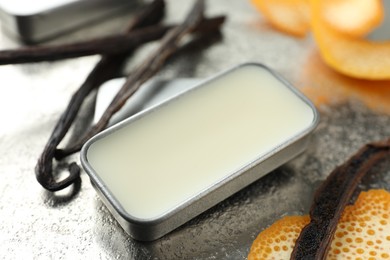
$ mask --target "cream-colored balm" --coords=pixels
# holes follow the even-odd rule
[[[88,148],[87,157],[88,163],[107,189],[126,212],[135,219],[155,220],[182,205],[227,178],[236,172],[266,155],[312,126],[315,119],[313,108],[300,96],[268,70],[256,64],[248,64],[239,67],[165,103],[131,119],[115,130],[92,143]]]

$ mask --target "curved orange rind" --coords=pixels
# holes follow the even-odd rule
[[[329,251],[326,259],[332,260],[335,259],[390,259],[390,193],[384,190],[369,190],[371,191],[361,193],[354,205],[347,206],[344,211],[339,222]],[[248,256],[248,260],[289,259],[296,240],[300,232],[305,225],[309,223],[309,216],[293,216],[291,217],[285,217],[275,223],[268,228],[261,232],[253,243]]]
[[[342,74],[356,78],[360,78],[374,80],[381,80],[390,79],[390,41],[380,42],[371,41],[361,38],[381,23],[384,16],[382,0],[272,0],[250,0],[262,13],[270,23],[280,30],[298,36],[304,36],[308,31],[310,26],[324,61],[331,67]]]
[[[382,22],[384,14],[381,0],[329,0],[325,1],[318,1],[323,15],[324,20],[328,25],[341,32],[355,36],[361,36],[365,35]],[[305,36],[310,29],[310,5],[309,0],[251,0],[252,4],[257,8],[274,27],[284,32],[297,36]]]
[[[248,260],[254,260],[277,259],[281,260],[284,259],[289,259],[295,243],[298,237],[300,232],[305,225],[309,223],[310,219],[309,216],[287,216],[279,220],[259,234],[253,243],[248,256]]]
[[[390,114],[390,80],[378,80],[374,81],[370,80],[365,80],[349,77],[337,72],[325,64],[317,49],[309,54],[305,63],[304,64],[299,76],[299,80],[300,90],[315,104],[317,108],[321,110],[327,107],[342,104],[349,100],[354,100],[360,102],[375,112],[380,113]]]
[[[311,0],[312,28],[313,34],[321,53],[321,55],[326,63],[337,71],[346,75],[357,78],[376,80],[390,79],[390,42],[375,42],[353,37],[339,32],[328,26],[324,20],[321,6],[325,5],[325,1],[321,1]]]
[[[363,36],[382,23],[384,16],[383,6],[381,0],[329,0],[323,1],[316,1],[321,11],[322,17],[329,27],[330,26],[336,30],[343,33],[354,36]]]
[[[296,36],[301,37],[306,35],[310,28],[310,21],[309,14],[310,8],[308,4],[308,0],[251,0],[252,4],[262,13],[269,23],[279,30],[286,33]]]

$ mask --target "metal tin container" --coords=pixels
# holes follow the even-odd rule
[[[37,1],[14,1],[0,0],[0,17],[2,25],[6,32],[23,41],[29,43],[34,43],[43,41],[81,26],[87,23],[101,19],[116,12],[127,9],[135,4],[138,1],[114,0],[65,0],[47,1],[43,0]]]
[[[168,233],[293,158],[304,150],[309,140],[309,135],[319,122],[319,115],[312,103],[276,73],[261,64],[253,63],[246,63],[233,68],[207,80],[195,87],[164,102],[115,125],[92,138],[83,147],[81,153],[81,162],[95,188],[105,204],[127,233],[135,239],[145,241],[155,240]],[[139,141],[143,147],[137,151],[147,150],[145,163],[139,163],[142,166],[157,165],[155,169],[165,169],[158,172],[149,173],[146,184],[136,178],[123,180],[126,174],[139,174],[133,170],[123,170],[116,161],[131,167],[139,162],[126,149],[135,149],[137,144],[121,140],[123,136]],[[166,140],[163,129],[172,125],[176,127],[187,114],[190,118],[188,122],[197,126],[199,130],[192,134],[176,132],[170,140]],[[156,117],[159,123],[154,129],[144,128],[145,132],[154,131],[143,140],[130,132],[145,122],[153,122]],[[159,165],[159,157],[147,156],[153,152],[148,143],[158,140],[156,150],[161,149],[160,139],[168,144],[162,149],[169,155],[159,154],[168,158]],[[179,171],[180,175],[172,175],[163,167],[167,160],[172,161],[172,171],[183,160],[189,162],[188,169],[185,164]],[[211,102],[210,110],[212,122],[203,123],[202,117],[198,117],[196,113],[206,107],[207,102]],[[226,104],[235,106],[234,111],[249,104],[244,113],[223,115],[232,108],[224,105],[223,100],[225,95],[233,96]],[[263,84],[255,84],[255,81],[243,84],[240,80],[245,80],[251,75],[260,79],[267,77]],[[256,88],[269,83],[276,85],[269,89],[277,91],[271,95]],[[184,157],[169,159],[170,151],[177,147],[184,149],[176,154],[182,153]],[[240,91],[250,85],[259,94],[243,93]],[[143,203],[157,207],[168,204],[157,211],[151,206],[143,212]],[[262,102],[257,102],[257,97],[264,95],[263,102],[269,104],[264,112]],[[205,143],[203,151],[197,151],[197,142]],[[211,125],[224,126],[224,131],[216,131]],[[181,117],[173,117],[169,111],[178,112],[179,107]],[[214,172],[226,170],[215,177],[208,179]],[[130,195],[132,189],[139,189],[142,196],[135,193]],[[118,150],[110,146],[115,142],[122,147]],[[187,185],[183,191],[183,199],[177,190],[183,189],[183,184]],[[203,176],[198,168],[209,172]],[[243,133],[236,135],[237,129],[243,129]],[[213,133],[210,139],[204,140],[209,133]],[[292,121],[295,126],[286,130]],[[220,116],[214,116],[214,109],[218,112]],[[130,205],[140,209],[137,213]],[[222,144],[221,154],[216,153]],[[202,157],[198,163],[191,163]],[[115,175],[116,170],[123,175]],[[271,130],[262,130],[267,128],[269,124]],[[165,176],[170,179],[164,183]],[[246,95],[249,100],[242,100]],[[257,145],[264,141],[265,145]],[[231,122],[229,117],[235,117]],[[174,144],[178,138],[179,144]],[[131,198],[131,204],[126,200]],[[198,188],[198,179],[201,184]],[[181,139],[182,133],[185,139]],[[173,176],[179,176],[176,180]]]

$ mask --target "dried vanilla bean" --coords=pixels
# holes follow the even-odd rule
[[[74,43],[49,46],[42,46],[19,48],[15,50],[8,50],[0,51],[0,65],[28,63],[46,61],[53,61],[63,59],[99,54],[109,55],[120,54],[143,44],[147,42],[159,39],[169,30],[177,25],[153,25],[126,33],[96,38],[90,40]],[[217,18],[207,19],[201,23],[199,30],[207,30],[208,27],[215,27],[215,24],[221,22],[222,17],[215,17]]]
[[[81,86],[72,97],[66,109],[61,116],[56,125],[39,159],[35,168],[36,178],[41,185],[48,190],[55,191],[65,188],[70,185],[79,178],[80,170],[79,166],[75,162],[68,165],[69,175],[64,179],[60,181],[56,180],[53,170],[53,159],[57,146],[65,136],[76,116],[86,96],[93,90],[109,79],[117,76],[131,50],[124,53],[113,55],[107,55],[103,56]],[[163,16],[165,4],[163,0],[156,0],[149,5],[133,19],[127,30],[128,32],[144,26],[148,26],[159,22]]]
[[[373,165],[386,158],[390,158],[390,139],[380,142],[367,144],[347,161],[333,171],[315,193],[314,200],[310,210],[310,223],[303,228],[297,240],[290,259],[325,259],[341,215],[346,205],[351,202],[351,199],[360,181],[369,171]]]
[[[86,135],[73,145],[65,149],[58,149],[56,152],[56,158],[62,158],[67,156],[80,150],[83,144],[91,137],[104,129],[107,125],[110,119],[125,103],[130,96],[134,94],[143,83],[154,75],[164,64],[167,59],[179,49],[183,38],[189,35],[195,31],[201,23],[204,18],[203,14],[204,10],[204,0],[198,0],[183,23],[179,26],[171,30],[161,41],[159,46],[128,78],[100,119],[87,133]]]
[[[57,146],[63,138],[73,122],[84,99],[91,91],[110,78],[116,77],[128,55],[131,51],[126,52],[113,55],[105,55],[90,74],[85,82],[74,95],[66,110],[58,122],[56,127],[38,162],[36,169],[36,173],[37,179],[41,184],[45,188],[52,191],[60,190],[70,185],[79,177],[80,169],[76,163],[68,164],[69,176],[61,182],[56,182],[53,172],[53,158],[61,159],[67,155],[60,152],[63,150],[57,150]],[[188,29],[192,31],[201,35],[198,40],[204,36],[209,36],[213,33],[218,30],[225,20],[224,16],[207,19],[203,19],[203,14],[193,29]],[[162,52],[162,59],[161,64],[181,46],[177,46],[170,50],[173,52],[165,57],[166,52]],[[182,32],[184,24],[172,28],[171,32]],[[164,5],[163,0],[154,0],[154,6]],[[154,12],[164,8],[148,8]],[[203,0],[202,3],[197,5],[199,14],[199,5],[203,10]],[[150,15],[156,19],[157,15]],[[186,30],[191,27],[187,25]],[[193,13],[192,17],[196,16]],[[187,31],[184,35],[189,33]],[[191,22],[187,20],[187,23]],[[138,22],[138,27],[140,26]],[[160,68],[157,69],[154,73]]]
[[[20,48],[13,50],[8,50],[0,51],[0,65],[29,63],[34,62],[62,60],[62,59],[79,57],[98,54],[110,55],[124,52],[141,44],[147,42],[161,38],[171,27],[159,25],[135,31],[129,33],[107,36],[69,44],[64,44],[48,46],[39,46]]]

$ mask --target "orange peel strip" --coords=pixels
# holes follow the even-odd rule
[[[354,36],[361,36],[365,35],[381,23],[384,17],[384,12],[381,0],[329,0],[325,1],[318,1],[325,21],[327,25],[341,32]],[[310,28],[310,11],[309,0],[251,0],[252,3],[265,17],[275,28],[286,33],[301,37],[306,35]]]
[[[363,36],[379,25],[380,25],[384,17],[384,12],[381,0],[327,0],[325,1],[318,1],[318,4],[324,19],[328,25],[339,31],[352,36]]]
[[[390,246],[390,193],[384,190],[369,190],[371,191],[361,193],[354,205],[347,206],[338,224],[337,229],[327,256],[328,260],[339,259],[390,259],[390,254],[389,250]],[[309,216],[294,216],[290,217],[285,217],[275,223],[268,228],[261,232],[253,243],[248,256],[248,260],[277,259],[289,259],[296,240],[301,230],[309,221]]]
[[[327,1],[311,0],[312,28],[315,39],[325,62],[334,69],[339,72],[352,77],[376,80],[390,79],[390,41],[382,42],[374,42],[356,38],[341,33],[328,26],[325,20],[322,6],[328,3]]]
[[[306,35],[310,28],[310,17],[309,13],[310,9],[308,2],[308,0],[251,0],[252,4],[262,13],[269,23],[279,30],[281,31],[295,36],[302,37]]]
[[[287,216],[277,221],[272,225],[259,234],[253,243],[248,256],[248,260],[283,259],[289,259],[293,249],[294,244],[298,237],[300,232],[303,228],[303,227],[309,223],[310,219],[308,215],[304,216]]]
[[[301,87],[300,90],[320,109],[333,105],[342,104],[349,100],[357,100],[376,112],[390,114],[390,80],[386,80],[382,81],[378,80],[374,81],[364,80],[348,77],[337,72],[325,64],[317,51],[310,53],[301,73],[299,78]]]

